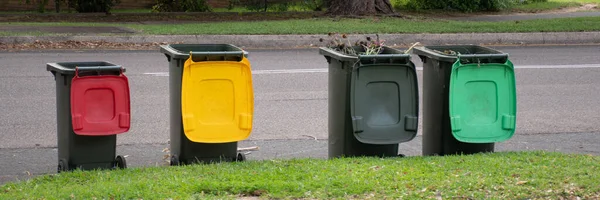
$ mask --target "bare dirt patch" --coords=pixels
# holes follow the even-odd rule
[[[99,26],[37,26],[33,27],[31,26],[9,25],[0,26],[0,31],[23,32],[35,32],[62,33],[76,33],[85,34],[112,33],[117,34],[136,33],[135,30],[123,27]]]
[[[273,12],[264,13],[254,12],[243,12],[238,13],[226,12],[212,12],[208,13],[116,13],[109,15],[102,13],[65,13],[57,14],[53,13],[43,14],[4,14],[0,15],[0,22],[95,22],[118,23],[144,23],[167,22],[171,23],[186,22],[211,22],[234,21],[248,21],[271,20],[305,19],[317,17],[322,17],[324,13],[318,12],[283,12],[279,13]]]
[[[0,51],[14,52],[18,51],[39,50],[46,50],[50,49],[55,50],[62,50],[60,49],[69,50],[77,49],[80,50],[155,50],[159,48],[159,45],[163,45],[168,43],[117,43],[102,41],[70,41],[55,42],[49,41],[36,41],[32,43],[28,43],[10,44],[0,43]]]
[[[551,13],[562,13],[586,11],[592,11],[599,10],[597,4],[585,4],[579,7],[564,8],[554,11],[548,11]]]

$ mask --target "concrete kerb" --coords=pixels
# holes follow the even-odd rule
[[[327,35],[148,35],[114,36],[72,35],[74,36],[10,36],[0,37],[0,43],[8,44],[31,43],[38,41],[50,41],[54,42],[67,41],[100,41],[116,43],[167,43],[171,44],[178,43],[229,43],[244,48],[287,48],[310,47],[324,46],[325,44],[319,42],[320,37],[327,40]],[[409,45],[418,42],[428,45],[459,44],[581,44],[600,43],[600,32],[537,32],[533,33],[469,33],[447,34],[380,34],[380,39],[385,41],[385,45],[396,46],[400,46]],[[367,35],[372,37],[376,34],[354,34],[349,36],[348,41],[352,43],[357,40],[362,38]]]

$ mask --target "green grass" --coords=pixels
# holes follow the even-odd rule
[[[135,168],[111,171],[78,171],[56,175],[45,175],[25,181],[6,184],[0,187],[0,199],[137,199],[179,199],[234,198],[244,195],[254,195],[266,198],[366,199],[434,199],[438,195],[445,199],[459,198],[490,199],[558,199],[564,197],[580,197],[584,199],[600,198],[600,157],[588,155],[575,155],[541,152],[505,152],[503,153],[481,154],[462,156],[390,158],[349,158],[328,160],[320,159],[307,159],[252,161],[237,163],[226,163],[172,167]]]
[[[406,20],[393,18],[373,19],[345,19],[339,20],[323,19],[299,20],[248,22],[212,23],[198,24],[176,24],[168,26],[156,25],[130,25],[131,28],[142,30],[146,33],[151,34],[325,34],[329,32],[358,33],[434,33],[487,32],[540,32],[563,31],[595,31],[600,30],[600,17],[589,17],[585,18],[554,19],[550,20],[529,20],[516,23],[512,21],[504,22],[477,22],[445,21],[439,20],[433,21],[411,20]]]
[[[145,9],[142,8],[138,9],[114,9],[110,11],[113,13],[151,13],[152,11],[152,9]]]
[[[578,7],[586,3],[595,4],[600,4],[600,0],[549,0],[546,2],[540,2],[525,4],[517,4],[507,11],[526,12],[535,12],[552,10],[561,9],[559,8]],[[410,0],[390,0],[394,8],[398,9],[400,11],[410,11],[407,9],[407,5]]]
[[[573,7],[577,7],[581,5],[580,4],[576,2],[539,2],[537,3],[523,4],[515,6],[514,11],[531,12],[543,11],[548,10],[553,10],[561,8]]]
[[[589,3],[600,4],[600,0],[549,0],[549,2],[574,2],[583,4],[585,3]]]
[[[38,31],[22,32],[17,32],[19,33],[4,31],[0,31],[0,37],[7,36],[23,35],[32,36],[57,36],[62,34],[54,34],[46,33]]]
[[[534,12],[550,10],[554,10],[562,8],[579,7],[585,4],[595,4],[600,5],[600,0],[550,0],[547,2],[541,2],[526,4],[517,5],[514,9],[511,10],[515,11],[530,12]]]
[[[255,12],[257,11],[252,11],[242,6],[236,6],[230,10],[226,8],[212,8],[213,13],[214,12]],[[287,11],[292,12],[312,12],[313,10],[306,6],[300,5],[289,5]],[[275,9],[275,5],[270,5],[267,10],[267,12],[280,12]],[[262,9],[261,12],[263,11]]]
[[[149,9],[145,9],[142,8],[138,9],[114,9],[110,11],[113,13],[149,13],[153,10]],[[56,14],[77,13],[76,10],[68,8],[61,7],[61,11],[60,13],[56,13],[54,9],[49,9],[45,10],[44,14]],[[39,12],[32,10],[30,11],[0,11],[0,14],[39,14]]]
[[[86,23],[0,23],[2,25],[61,26],[120,26],[129,27],[141,31],[141,34],[172,35],[229,34],[325,34],[329,32],[337,32],[353,34],[372,33],[463,33],[503,32],[561,32],[600,31],[600,17],[581,17],[579,18],[548,19],[496,22],[477,22],[434,20],[409,20],[394,18],[346,19],[320,19],[273,21],[239,22],[205,23],[165,24],[152,24],[148,25],[132,24]]]
[[[512,11],[527,12],[537,12],[541,11],[554,10],[564,8],[578,7],[588,3],[593,4],[600,4],[600,0],[549,0],[546,2],[539,2],[526,4],[522,4],[516,5],[512,10],[511,8]]]
[[[600,0],[548,0],[548,2],[544,2],[515,5],[511,11],[526,12],[535,12],[539,11],[552,10],[569,7],[577,7],[587,3],[596,4],[600,4]],[[153,11],[149,8],[140,8],[138,9],[113,9],[112,13],[149,13]],[[311,12],[312,10],[307,6],[301,3],[294,4],[290,4],[287,11],[300,12]],[[226,8],[212,8],[213,12],[255,12],[249,10],[243,6],[236,6],[230,10]],[[406,6],[410,0],[390,0],[393,7],[400,11],[407,11]],[[0,14],[26,14],[39,13],[35,11],[0,11]],[[276,4],[269,4],[268,12],[276,12],[275,8]],[[61,13],[76,12],[72,9],[66,8],[62,8]],[[45,13],[54,13],[54,9],[48,9]]]

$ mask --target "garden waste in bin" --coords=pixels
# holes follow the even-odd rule
[[[325,57],[329,65],[328,86],[328,158],[351,156],[398,156],[398,144],[412,140],[416,136],[418,125],[418,85],[415,67],[410,59],[410,55],[398,50],[383,46],[383,51],[376,55],[361,55],[365,52],[361,46],[354,46],[354,51],[360,55],[351,55],[343,54],[328,47],[321,47],[319,53]]]
[[[126,168],[126,162],[124,156],[116,155],[116,135],[126,132],[130,129],[130,99],[128,79],[123,73],[125,69],[111,63],[98,61],[100,62],[71,62],[47,63],[47,70],[53,74],[56,82],[56,89],[58,152],[58,172],[72,170],[76,168],[85,170],[92,169]]]
[[[227,44],[174,44],[174,45],[161,45],[161,52],[165,54],[169,63],[170,113],[170,139],[171,165],[187,164],[197,162],[234,161],[245,161],[245,155],[237,152],[237,142],[246,139],[251,134],[253,113],[253,92],[250,62],[246,59],[248,53],[235,46]]]
[[[508,58],[508,54],[485,47],[473,45],[449,45],[447,46],[431,46],[417,47],[412,51],[422,59],[423,67],[423,155],[467,154],[494,151],[494,143],[508,140],[513,136],[516,126],[516,85],[513,65]]]

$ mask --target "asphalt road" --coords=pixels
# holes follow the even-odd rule
[[[129,167],[165,165],[163,149],[168,147],[169,134],[168,101],[169,94],[168,81],[168,64],[165,56],[157,51],[51,51],[8,53],[0,53],[0,183],[29,177],[27,173],[36,174],[54,173],[56,169],[56,119],[55,82],[50,72],[46,71],[46,63],[72,61],[107,61],[124,66],[130,82],[132,117],[132,126],[129,132],[119,135],[117,152],[128,156]],[[510,58],[516,67],[518,110],[516,136],[506,142],[497,144],[498,151],[543,149],[577,153],[600,154],[600,124],[600,86],[600,46],[499,46],[491,47],[510,54]],[[240,147],[259,146],[260,150],[248,155],[249,160],[280,158],[308,157],[325,158],[327,153],[327,62],[317,49],[267,50],[247,49],[252,66],[255,104],[254,122],[251,138],[240,143]],[[420,155],[421,149],[420,127],[419,136],[412,141],[401,145],[400,151],[408,155]],[[418,72],[420,96],[422,96],[422,72]],[[413,60],[419,69],[422,62],[415,55]]]

